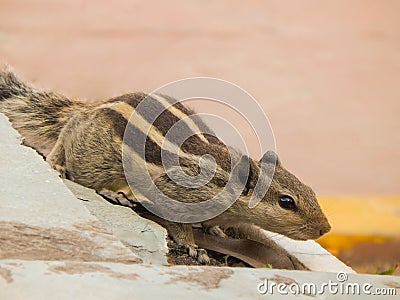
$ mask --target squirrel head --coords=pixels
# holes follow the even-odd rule
[[[301,240],[314,239],[318,238],[330,230],[330,226],[327,219],[319,205],[314,191],[283,167],[275,152],[269,150],[260,161],[255,161],[237,151],[231,151],[228,156],[223,148],[219,148],[220,156],[215,155],[220,166],[215,170],[211,167],[215,161],[203,156],[202,168],[205,174],[213,174],[211,179],[208,183],[195,188],[189,187],[193,180],[191,176],[198,176],[200,168],[196,159],[181,160],[185,162],[179,167],[175,167],[155,179],[156,186],[167,196],[180,202],[189,203],[198,203],[208,200],[217,195],[223,206],[228,203],[227,209],[215,217],[211,217],[205,222],[211,225],[220,225],[225,227],[234,226],[240,223],[252,224],[266,230],[281,234],[293,239]],[[230,157],[234,163],[230,173],[220,167],[224,163],[231,162]],[[229,204],[232,190],[238,191],[240,195],[233,204]],[[168,211],[173,211],[175,206],[167,207],[165,201],[160,201],[158,207]],[[233,174],[233,184],[228,188],[226,193],[221,192],[225,187]],[[251,208],[249,204],[253,198],[258,200],[257,206]],[[158,197],[150,197],[154,203]],[[186,179],[188,184],[181,185]],[[207,210],[201,212],[207,215]],[[185,173],[189,177],[182,177]],[[174,181],[178,178],[180,183]]]
[[[295,176],[283,167],[276,153],[272,151],[268,151],[264,155],[261,160],[257,162],[250,159],[250,169],[246,178],[244,191],[241,197],[225,212],[228,219],[235,219],[239,222],[245,215],[248,219],[244,222],[249,222],[266,230],[278,233],[297,240],[315,239],[330,231],[330,225],[318,202],[314,191],[308,186],[303,183]],[[262,183],[266,185],[271,182],[269,187],[265,194],[254,208],[249,208],[249,202],[258,180]],[[271,181],[271,173],[273,177]]]

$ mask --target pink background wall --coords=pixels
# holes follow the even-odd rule
[[[330,195],[400,194],[400,125],[400,1],[229,1],[134,1],[128,0],[108,1],[0,0],[0,63],[8,63],[24,78],[42,87],[53,89],[74,97],[85,98],[102,98],[137,90],[151,91],[169,82],[186,77],[209,76],[228,80],[242,87],[254,96],[268,115],[275,133],[278,152],[284,164],[304,181],[314,187],[319,194]]]

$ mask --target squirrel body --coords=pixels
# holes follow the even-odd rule
[[[45,157],[49,164],[64,176],[76,182],[99,191],[103,189],[120,190],[130,190],[124,171],[122,153],[125,131],[128,125],[136,135],[144,134],[142,126],[146,121],[146,115],[133,125],[130,121],[130,116],[143,99],[150,97],[150,106],[166,108],[153,124],[146,140],[145,160],[151,177],[163,193],[177,197],[183,202],[200,202],[206,200],[207,196],[218,193],[223,187],[231,170],[231,154],[246,157],[238,152],[230,152],[228,147],[214,135],[204,132],[212,132],[200,118],[184,119],[195,112],[178,102],[171,105],[171,98],[159,94],[132,93],[113,98],[94,104],[87,104],[72,100],[57,93],[39,90],[25,83],[9,71],[2,71],[0,75],[0,112],[5,114],[24,138],[24,143],[34,148]],[[240,236],[246,236],[246,230],[262,242],[271,245],[271,241],[261,237],[260,229],[276,232],[297,240],[315,239],[329,231],[330,226],[318,203],[314,192],[283,167],[275,153],[268,151],[261,160],[257,161],[247,157],[250,166],[249,175],[244,181],[245,188],[239,199],[221,214],[201,223],[209,232],[224,236],[224,232],[219,227],[241,229]],[[185,120],[181,131],[194,132],[180,147],[179,161],[186,174],[197,175],[199,158],[207,154],[213,157],[217,165],[216,175],[203,188],[193,189],[176,185],[167,175],[161,160],[161,145],[168,130],[180,120]],[[167,228],[174,239],[187,248],[190,255],[198,258],[200,262],[206,263],[208,259],[206,252],[195,245],[191,224],[168,222]],[[276,167],[271,183],[261,202],[254,208],[250,209],[248,204],[256,183],[260,176],[266,176],[261,170],[268,167],[271,163]]]

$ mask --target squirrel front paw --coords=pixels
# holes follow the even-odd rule
[[[227,236],[223,230],[218,226],[207,226],[203,225],[203,228],[205,232],[211,235],[218,236],[224,238],[228,237]]]
[[[210,259],[205,249],[199,249],[195,242],[194,238],[191,224],[184,223],[166,222],[165,225],[169,234],[173,239],[180,247],[184,248],[185,252],[189,254],[189,256],[196,259],[199,263],[204,264],[210,264]]]
[[[63,179],[67,179],[68,178],[67,173],[67,171],[65,167],[60,165],[53,165],[52,167],[59,173],[61,178]]]
[[[196,245],[190,245],[186,244],[188,245],[183,245],[183,246],[191,257],[196,258],[199,263],[204,264],[208,264],[210,263],[210,259],[205,249],[198,248],[198,246]]]

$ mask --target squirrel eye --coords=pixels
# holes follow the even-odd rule
[[[295,202],[293,198],[289,196],[281,196],[279,199],[279,204],[282,208],[290,210],[295,210],[297,208]]]

